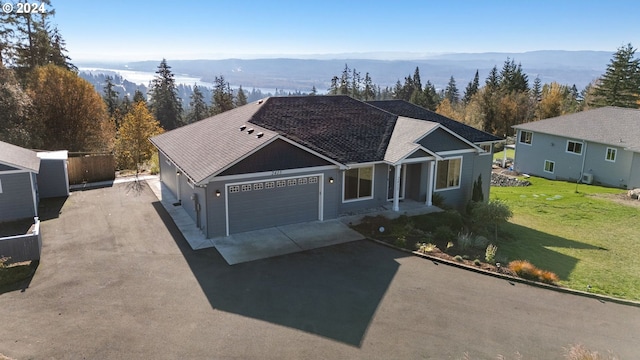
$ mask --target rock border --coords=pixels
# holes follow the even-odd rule
[[[601,302],[609,302],[638,307],[640,308],[640,302],[636,301],[617,298],[605,295],[598,294],[557,286],[547,284],[495,272],[489,271],[479,268],[468,266],[465,264],[451,261],[415,251],[408,250],[383,241],[368,237],[366,239],[378,244],[392,248],[414,256],[426,259],[443,264],[474,272],[510,281],[524,284],[555,291],[595,299]]]

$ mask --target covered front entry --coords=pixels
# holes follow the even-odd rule
[[[405,199],[422,202],[428,206],[432,206],[432,198],[434,182],[435,168],[435,161],[415,161],[394,165],[389,165],[388,177],[387,178],[388,183],[387,200],[393,202],[393,207],[394,211],[399,211],[399,201]]]
[[[241,182],[226,185],[227,213],[227,235],[272,227],[318,220],[322,220],[322,210],[323,206],[322,193],[323,175],[318,173],[313,175],[284,177],[264,180]]]

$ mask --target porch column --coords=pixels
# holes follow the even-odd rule
[[[426,205],[428,206],[432,206],[432,201],[434,186],[435,167],[436,161],[434,160],[430,162],[430,164],[427,185]]]
[[[400,181],[402,165],[401,164],[397,164],[396,166],[395,164],[394,184],[393,203],[393,211],[399,211],[399,206],[400,186]]]

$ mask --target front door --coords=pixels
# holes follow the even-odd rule
[[[395,180],[394,182],[395,174],[395,166],[389,165],[388,176],[388,193],[387,200],[393,200],[394,192]],[[400,173],[400,191],[399,193],[400,199],[404,199],[405,195],[405,184],[406,166],[403,166]]]

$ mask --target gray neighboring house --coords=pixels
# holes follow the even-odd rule
[[[10,221],[34,217],[38,215],[38,190],[36,177],[39,171],[40,165],[40,160],[35,152],[4,142],[0,141],[0,222]]]
[[[175,206],[182,206],[207,237],[227,236],[231,234],[294,223],[326,220],[371,209],[386,207],[399,212],[408,202],[413,206],[432,206],[434,192],[440,194],[446,203],[462,209],[471,198],[473,182],[482,174],[487,199],[488,195],[492,155],[460,134],[437,122],[403,116],[346,96],[268,97],[267,98],[153,137],[151,141],[159,150],[161,183],[179,199]]]
[[[623,188],[640,188],[640,110],[615,107],[604,107],[586,111],[514,126],[517,131],[514,170],[519,172],[551,179],[565,180]]]

